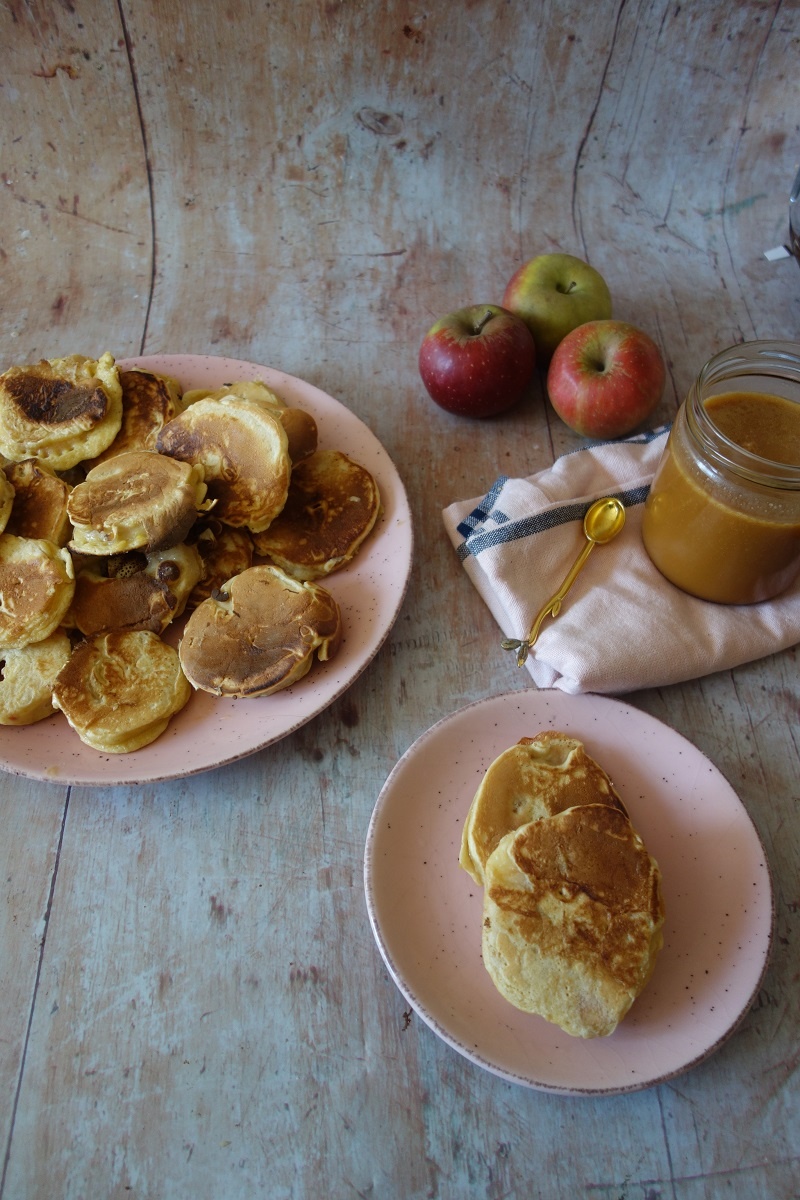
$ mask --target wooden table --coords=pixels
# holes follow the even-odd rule
[[[496,422],[463,421],[432,406],[417,377],[417,346],[434,318],[469,301],[498,301],[516,265],[537,253],[562,249],[591,261],[608,280],[618,314],[654,335],[669,362],[666,395],[653,422],[669,419],[703,361],[736,340],[799,335],[800,283],[796,262],[768,263],[762,253],[787,239],[789,190],[797,165],[799,8],[776,0],[679,5],[663,0],[410,6],[405,3],[285,4],[84,0],[75,4],[5,4],[0,13],[2,136],[2,367],[66,353],[204,353],[279,366],[341,400],[380,438],[406,483],[416,531],[415,567],[398,621],[371,666],[330,709],[271,748],[216,771],[145,787],[68,787],[2,773],[1,1197],[509,1197],[798,1197],[798,1188],[798,688],[795,650],[681,685],[624,697],[688,737],[734,785],[762,837],[774,877],[777,923],[773,957],[757,1001],[734,1037],[705,1063],[663,1085],[620,1097],[568,1098],[516,1086],[470,1064],[414,1017],[383,966],[369,929],[362,882],[364,842],[372,807],[393,764],[430,724],[468,702],[527,685],[498,649],[497,626],[467,579],[442,529],[443,506],[485,492],[499,473],[528,475],[581,444],[547,407],[539,382],[523,405]]]

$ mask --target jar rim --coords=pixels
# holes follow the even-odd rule
[[[724,434],[715,424],[704,403],[703,391],[711,385],[729,384],[738,378],[768,376],[797,384],[797,397],[785,397],[800,407],[800,344],[784,341],[759,340],[737,344],[715,355],[704,364],[690,390],[687,405],[688,424],[695,438],[702,442],[704,450],[716,466],[734,472],[749,481],[766,487],[790,489],[800,489],[800,465],[769,459],[743,447]],[[753,390],[744,386],[740,390]]]

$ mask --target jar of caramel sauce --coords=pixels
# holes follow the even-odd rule
[[[758,340],[733,347],[712,358],[701,371],[678,412],[645,505],[642,534],[648,555],[664,577],[689,594],[718,603],[747,604],[766,600],[784,591],[800,573],[800,344]]]

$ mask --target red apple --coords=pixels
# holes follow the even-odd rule
[[[423,339],[419,354],[419,369],[422,380],[431,398],[442,408],[452,413],[474,417],[487,417],[506,411],[520,400],[532,378],[535,364],[535,344],[529,329],[522,320],[497,305],[485,304],[465,307],[443,317],[434,324]]]
[[[611,296],[607,285],[601,275],[591,266],[577,257],[561,253],[542,254],[520,266],[507,285],[502,302],[503,306],[523,319],[533,334],[538,360],[542,364],[549,360],[558,344],[572,329],[591,320],[608,319],[612,316]]]
[[[597,439],[613,439],[629,433],[644,421],[658,405],[663,392],[666,374],[664,362],[658,346],[645,332],[625,322],[614,320],[598,320],[583,324],[567,335],[555,349],[547,374],[547,391],[554,409],[569,427],[584,436]]]

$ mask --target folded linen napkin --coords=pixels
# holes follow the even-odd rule
[[[800,639],[800,579],[782,596],[761,604],[732,606],[709,603],[687,595],[667,581],[651,563],[640,538],[643,505],[668,435],[667,427],[617,442],[601,444],[564,455],[551,468],[528,478],[499,477],[486,496],[453,503],[443,511],[444,525],[466,570],[507,638],[525,639],[537,613],[559,587],[586,540],[582,528],[583,515],[596,498],[616,495],[626,506],[626,523],[621,533],[607,545],[595,545],[555,618],[546,617],[525,665],[537,686],[558,688],[569,693],[620,693],[674,683],[730,668],[796,644]],[[497,654],[507,656],[509,671],[518,670],[514,653],[501,649],[498,635]]]

